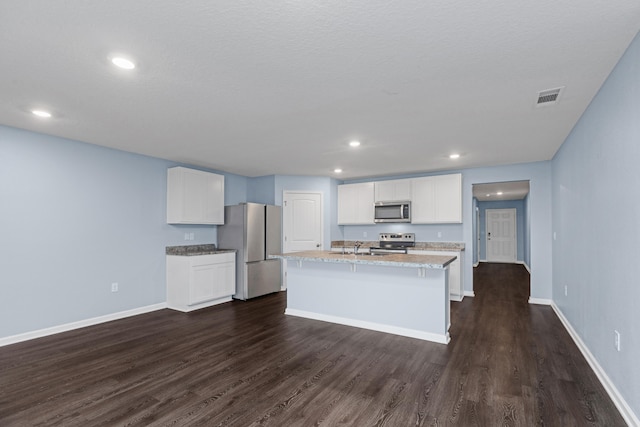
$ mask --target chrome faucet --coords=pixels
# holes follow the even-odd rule
[[[364,242],[356,241],[354,245],[354,255],[357,255],[358,251],[358,250],[363,243]]]

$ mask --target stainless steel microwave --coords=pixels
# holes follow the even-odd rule
[[[374,205],[374,223],[386,223],[411,222],[411,202],[407,201],[399,202],[396,201],[392,202],[376,202]]]

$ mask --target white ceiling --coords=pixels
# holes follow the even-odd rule
[[[2,0],[0,4],[0,123],[2,124],[248,176],[279,174],[336,176],[343,179],[550,160],[640,28],[639,0],[433,0],[274,0],[270,1],[226,0],[120,0],[98,1]],[[557,105],[535,108],[538,91],[565,86]],[[130,73],[113,67],[108,60],[115,54],[128,55],[138,64]],[[45,121],[28,113],[33,107],[51,109],[53,117]],[[352,138],[363,142],[357,150],[346,146]],[[447,156],[455,151],[463,155],[453,162]],[[338,166],[345,170],[341,176],[331,172]]]

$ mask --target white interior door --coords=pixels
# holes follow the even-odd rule
[[[486,253],[487,261],[492,262],[516,262],[517,258],[517,243],[516,220],[516,209],[488,209],[485,211],[486,219]]]
[[[283,195],[283,206],[284,244],[283,246],[284,252],[292,252],[310,250],[323,250],[322,193],[312,192],[299,192],[285,191]]]

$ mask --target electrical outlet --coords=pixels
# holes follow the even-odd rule
[[[185,233],[184,236],[184,240],[189,240],[189,233]]]
[[[195,233],[190,233],[189,236],[189,240],[192,240],[190,241],[194,240],[195,235],[193,234]]]
[[[118,284],[119,283],[115,282],[111,284],[111,292],[118,292]]]
[[[621,338],[620,333],[616,330],[614,330],[614,345],[617,351],[621,351]]]
[[[363,233],[363,237],[365,238],[369,235],[368,234],[365,230]]]
[[[566,297],[568,294],[568,287],[566,284],[564,287],[564,293]]]
[[[440,238],[442,237],[442,232],[438,231],[440,232],[437,232],[437,237]]]

